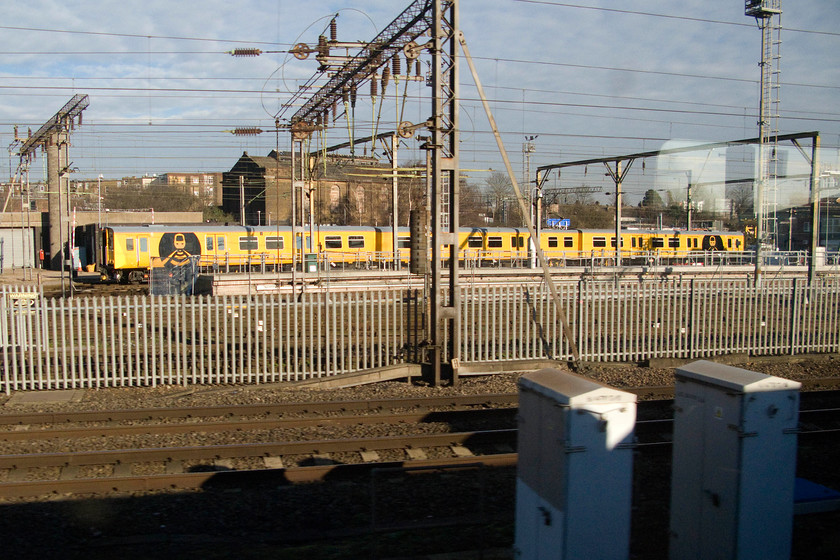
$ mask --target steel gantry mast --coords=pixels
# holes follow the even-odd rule
[[[454,0],[416,0],[370,42],[357,44],[359,51],[353,56],[335,57],[330,53],[333,47],[346,47],[335,38],[320,37],[318,47],[295,46],[296,56],[304,59],[307,52],[318,52],[316,57],[321,64],[318,75],[327,72],[331,74],[327,82],[308,98],[289,120],[292,136],[292,154],[304,154],[303,144],[313,133],[328,128],[330,112],[335,121],[338,103],[342,103],[348,120],[352,152],[353,136],[351,119],[359,89],[363,83],[378,80],[381,67],[383,88],[390,63],[401,55],[414,62],[424,51],[431,54],[431,74],[427,82],[432,88],[432,116],[419,126],[400,121],[398,133],[405,139],[424,126],[430,133],[422,146],[429,152],[430,192],[427,211],[431,213],[431,260],[429,306],[430,382],[440,384],[447,376],[454,385],[458,383],[461,332],[457,234],[459,223],[459,126],[457,101],[459,94],[457,43],[458,23],[458,3]],[[304,165],[300,166],[300,177],[295,176],[297,165],[292,164],[292,185],[304,186]],[[289,107],[304,96],[308,88],[302,88],[284,107]],[[444,285],[444,268],[448,268],[448,285]],[[421,37],[428,34],[430,39],[421,42]]]

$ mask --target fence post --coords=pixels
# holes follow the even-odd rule
[[[789,338],[789,354],[794,356],[798,342],[798,329],[795,327],[800,323],[799,319],[801,315],[800,311],[800,307],[798,299],[799,294],[799,290],[797,289],[798,279],[794,277],[792,284],[790,303],[791,308],[790,311]]]
[[[688,355],[689,359],[694,359],[695,355],[695,339],[696,297],[695,286],[696,279],[692,277],[690,281],[689,298],[689,306],[688,329],[687,335],[688,343]]]

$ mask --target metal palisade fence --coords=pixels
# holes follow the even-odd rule
[[[333,376],[424,359],[426,301],[422,290],[396,288],[247,296],[114,296],[46,299],[37,291],[5,288],[0,294],[0,391],[102,387],[283,382]],[[542,283],[462,286],[462,345],[460,353],[461,364],[551,358],[565,361],[572,355],[562,330],[561,312],[568,318],[582,361],[639,361],[658,357],[699,358],[731,353],[778,355],[840,351],[840,280],[827,276],[810,285],[803,279],[766,279],[756,288],[747,280],[668,279],[626,282],[582,281],[557,285],[562,308],[558,308]]]

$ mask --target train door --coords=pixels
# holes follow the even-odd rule
[[[140,268],[148,269],[151,263],[150,261],[149,242],[150,241],[148,236],[140,236],[137,240],[137,261]]]
[[[299,265],[305,261],[307,255],[312,253],[312,241],[310,236],[308,233],[300,232],[295,233],[295,249],[296,261]],[[307,257],[311,260],[313,257]]]
[[[515,263],[519,263],[529,258],[529,236],[519,231],[515,231],[511,237],[511,242],[512,258]]]
[[[202,255],[202,265],[211,265],[215,268],[224,263],[226,249],[225,236],[213,233],[209,233],[204,236]]]

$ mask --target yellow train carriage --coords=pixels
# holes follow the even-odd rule
[[[393,229],[389,227],[385,228],[377,227],[375,231],[377,257],[384,264],[390,264],[394,262],[394,240]],[[397,254],[399,259],[402,264],[408,264],[410,259],[411,238],[409,228],[405,227],[397,227]]]
[[[190,262],[205,268],[229,269],[258,268],[288,269],[296,263],[309,269],[319,258],[321,266],[390,266],[394,260],[394,234],[391,228],[339,226],[317,226],[311,229],[293,231],[290,226],[149,226],[113,226],[102,229],[103,247],[98,268],[103,277],[118,281],[134,282],[147,280],[150,267],[180,266]],[[724,251],[744,251],[744,235],[739,232],[686,230],[622,230],[620,240],[622,258],[688,258],[695,252]],[[458,234],[459,259],[466,266],[504,265],[521,266],[532,256],[529,231],[521,228],[461,228]],[[577,264],[594,259],[608,265],[615,256],[615,230],[549,230],[540,231],[540,246],[550,264]],[[407,264],[410,254],[410,234],[408,228],[397,228],[397,250],[400,261]],[[448,259],[448,248],[441,256]]]
[[[98,264],[98,270],[105,279],[126,282],[147,281],[150,267],[156,266],[169,267],[181,266],[189,262],[194,262],[203,267],[216,267],[272,265],[292,263],[292,230],[287,227],[202,226],[150,226],[110,226],[102,230],[102,259]]]
[[[504,263],[517,264],[528,258],[530,254],[529,244],[530,236],[527,229],[515,228],[487,227],[489,228],[461,228],[458,235],[459,260],[467,264]]]
[[[678,258],[688,257],[694,252],[724,251],[731,252],[737,252],[744,251],[744,238],[743,233],[722,231],[686,230],[655,230],[646,233],[644,249],[648,252],[660,256]]]
[[[368,266],[376,262],[380,257],[379,243],[376,228],[360,226],[317,226],[311,230],[315,236],[315,248],[323,266],[344,266],[351,263]],[[305,233],[309,235],[309,228]]]

